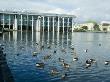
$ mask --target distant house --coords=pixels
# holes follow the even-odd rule
[[[110,31],[110,21],[102,21],[100,25],[100,30],[103,31]]]
[[[76,24],[74,27],[75,30],[76,28],[79,29],[83,28],[83,27],[87,29],[85,30],[92,31],[94,30],[94,23],[84,23],[82,24]]]

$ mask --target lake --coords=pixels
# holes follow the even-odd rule
[[[38,32],[19,32],[13,31],[15,32],[6,32],[1,36],[0,37],[0,44],[3,44],[5,49],[4,51],[7,55],[6,54],[7,61],[12,73],[15,80],[15,82],[110,82],[110,65],[106,65],[103,63],[107,60],[110,61],[110,33],[90,33],[82,32],[64,33],[60,33],[60,34],[49,32],[51,33],[46,32],[42,33]],[[90,67],[86,68],[85,69],[85,64],[86,60],[91,59],[91,58],[96,60],[96,63],[92,64]],[[64,59],[64,62],[71,66],[69,68],[65,68],[62,66],[62,62],[59,62],[59,58]],[[42,69],[36,66],[36,63],[43,63],[45,64],[43,68]],[[51,70],[56,68],[59,73],[54,75],[51,74]],[[62,79],[62,75],[65,75],[63,74],[67,74],[66,79]],[[74,58],[77,57],[78,59],[78,61],[73,61],[73,57]],[[74,51],[70,48],[74,48],[75,53],[71,53]],[[46,56],[50,56],[49,58],[45,58]],[[35,56],[32,55],[35,54]],[[86,52],[84,51],[87,50]]]

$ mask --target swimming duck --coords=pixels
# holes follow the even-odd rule
[[[86,49],[83,51],[87,53],[88,51],[88,49]]]
[[[46,59],[50,59],[51,57],[51,55],[48,55],[44,56],[45,61]]]
[[[73,58],[73,61],[78,61],[78,57],[74,57],[76,58]]]
[[[60,58],[58,58],[59,62],[64,62],[64,59]]]
[[[36,67],[40,68],[44,68],[45,64],[43,63],[36,63]]]
[[[52,47],[49,45],[46,47],[49,49]]]
[[[66,49],[64,48],[61,49],[62,52],[66,52]]]
[[[40,45],[37,43],[36,41],[36,45]]]
[[[40,53],[36,52],[33,52],[32,56],[33,55],[34,56],[38,56],[36,55]]]
[[[59,74],[58,70],[55,68],[51,70],[51,74],[54,75],[55,75]]]
[[[96,60],[94,59],[90,59],[88,60],[92,63],[96,63]]]
[[[101,46],[101,43],[98,45]]]
[[[92,62],[90,60],[86,60],[85,68],[86,66],[86,68],[91,67]]]
[[[63,80],[67,78],[67,74],[66,73],[62,75],[61,78],[62,80],[63,78]]]
[[[108,65],[110,62],[110,61],[105,61],[105,65]]]
[[[74,50],[74,47],[71,47],[72,50]]]
[[[40,49],[44,49],[44,45],[43,44],[40,48]]]
[[[62,64],[64,68],[69,68],[71,66],[68,64],[63,62],[63,64]]]
[[[56,50],[54,50],[54,53],[56,53]]]

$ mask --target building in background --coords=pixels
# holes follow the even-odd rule
[[[74,25],[74,19],[77,17],[73,15],[59,14],[55,14],[43,13],[29,12],[25,11],[27,12],[13,11],[15,12],[11,11],[0,11],[0,27],[2,27],[6,30],[18,30],[22,31],[24,30],[39,31],[46,31],[50,32],[51,31],[55,31],[60,32],[60,31],[64,32],[73,31]]]

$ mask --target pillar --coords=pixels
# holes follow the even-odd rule
[[[38,18],[36,21],[36,31],[38,31]]]
[[[63,19],[63,34],[64,32],[64,17]]]
[[[48,19],[48,33],[49,31],[49,24],[50,20],[49,22],[49,16]]]
[[[17,30],[17,18],[15,14],[14,25],[13,30]]]
[[[68,22],[67,27],[69,27],[69,22],[70,24],[69,19],[68,17],[68,19]]]
[[[9,14],[9,30],[10,28],[11,22],[11,18]]]
[[[41,16],[38,20],[38,30],[40,33],[41,21]]]
[[[3,14],[3,29],[4,27],[5,23],[4,20],[5,22],[4,16],[4,12]]]
[[[40,32],[40,17],[39,15],[36,21],[36,31]]]
[[[54,16],[53,18],[53,34],[54,32]]]
[[[34,29],[33,25],[34,19],[32,15],[32,31],[33,33]]]
[[[28,14],[27,16],[27,24],[26,28],[27,26],[26,31],[28,31]]]
[[[59,16],[58,18],[58,22],[57,31],[59,34],[59,26],[60,28],[59,24],[60,26],[59,21]]]
[[[72,33],[74,29],[74,18],[72,18]]]
[[[44,31],[44,25],[45,27],[44,22],[44,15],[43,18],[43,33]]]
[[[21,32],[22,30],[22,23],[23,25],[22,14],[21,16]]]
[[[68,33],[69,25],[69,19],[68,17],[67,26],[67,31]]]

